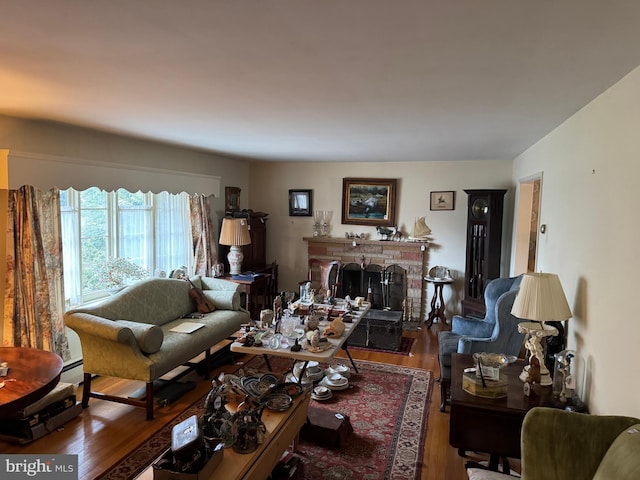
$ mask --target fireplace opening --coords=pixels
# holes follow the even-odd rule
[[[394,264],[384,268],[380,265],[368,265],[364,268],[356,263],[348,263],[341,268],[339,291],[338,296],[343,297],[348,295],[352,298],[359,296],[369,298],[372,304],[371,308],[381,310],[393,310],[402,311],[407,290],[406,277],[406,270],[401,266]]]

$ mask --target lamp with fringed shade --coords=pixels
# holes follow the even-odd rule
[[[240,247],[251,243],[251,239],[248,227],[247,219],[243,218],[224,218],[222,224],[219,242],[222,245],[230,246],[230,250],[227,256],[230,267],[230,274],[235,275],[240,274],[242,261],[244,257]]]
[[[523,276],[520,287],[512,308],[511,312],[515,317],[531,321],[519,323],[518,332],[526,334],[525,346],[529,352],[530,365],[526,366],[519,378],[526,382],[530,377],[529,373],[532,367],[532,359],[537,358],[540,370],[540,385],[545,386],[551,385],[552,381],[544,360],[541,342],[543,338],[558,335],[558,330],[554,327],[544,323],[548,321],[562,321],[570,319],[572,314],[558,275],[550,273],[528,273]]]

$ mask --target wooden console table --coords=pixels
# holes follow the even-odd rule
[[[451,404],[449,443],[461,451],[476,451],[490,454],[490,468],[496,470],[500,459],[505,459],[505,463],[508,467],[507,458],[520,458],[520,436],[522,423],[525,415],[531,408],[538,406],[551,406],[551,387],[543,387],[540,395],[526,397],[523,392],[523,383],[518,377],[526,362],[519,360],[503,368],[501,372],[508,377],[508,388],[507,397],[494,399],[475,396],[464,391],[462,387],[463,369],[474,366],[472,355],[452,354]]]
[[[295,400],[294,405],[288,410],[284,412],[275,412],[265,409],[263,413],[262,419],[267,429],[267,435],[264,441],[255,452],[244,454],[237,453],[231,448],[225,448],[222,461],[214,470],[211,480],[217,479],[232,480],[265,480],[277,464],[282,454],[289,446],[297,444],[300,430],[306,421],[310,397],[310,392],[305,392]],[[153,480],[153,469],[150,465],[137,479],[142,480]]]

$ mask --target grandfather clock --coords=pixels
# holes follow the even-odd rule
[[[464,298],[462,302],[462,312],[463,316],[473,315],[481,317],[485,315],[484,290],[488,280],[500,277],[501,244],[504,196],[507,190],[464,190],[468,195],[467,241]]]

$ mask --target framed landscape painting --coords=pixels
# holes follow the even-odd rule
[[[342,224],[377,226],[395,226],[396,194],[397,179],[355,178],[343,178]]]

